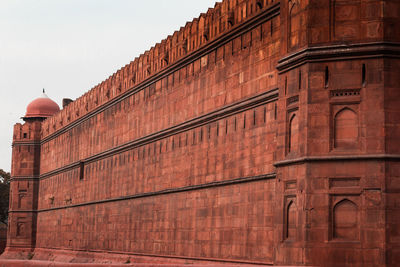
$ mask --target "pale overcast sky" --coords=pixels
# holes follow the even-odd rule
[[[133,0],[0,0],[0,97],[2,104],[0,115],[1,126],[0,137],[0,168],[10,172],[11,166],[11,146],[13,125],[23,116],[30,101],[40,96],[42,88],[46,88],[46,94],[61,106],[62,97],[75,99],[128,63],[185,24],[214,6],[215,0],[155,0],[151,1]]]

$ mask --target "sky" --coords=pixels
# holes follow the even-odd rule
[[[26,107],[31,101],[40,96],[44,87],[47,95],[61,106],[62,98],[76,99],[141,54],[186,24],[215,5],[215,0],[155,0],[151,1],[135,0],[0,0],[0,97],[1,101],[0,118],[0,169],[11,171],[11,149],[13,125],[18,122],[23,122],[20,118],[25,115]]]

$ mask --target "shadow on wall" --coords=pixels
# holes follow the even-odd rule
[[[7,226],[4,224],[0,222],[0,254],[3,253],[4,250],[6,246],[7,236]]]

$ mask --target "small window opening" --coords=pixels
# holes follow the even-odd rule
[[[264,120],[264,124],[266,121],[266,107],[264,107],[264,119],[263,117]]]
[[[262,1],[258,1],[256,5],[257,5],[257,10],[259,10],[263,8],[263,6],[261,2]]]
[[[287,77],[285,77],[285,89],[284,87],[285,91],[285,95],[287,95]]]
[[[79,179],[82,180],[84,179],[84,162],[80,162],[80,172]]]
[[[300,69],[299,72],[299,82],[298,89],[301,90],[302,86],[302,74]]]
[[[362,86],[365,87],[366,85],[366,66],[364,63],[362,66]]]
[[[26,139],[27,137],[27,133],[23,133],[23,138]]]
[[[329,69],[326,65],[325,72],[325,88],[328,88],[329,84]]]
[[[271,20],[270,27],[270,34],[272,37],[273,33],[273,29],[274,31],[273,24],[273,20]]]

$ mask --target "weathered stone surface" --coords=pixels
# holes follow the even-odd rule
[[[104,254],[109,262],[118,264],[126,257],[138,260],[141,256],[156,264],[250,264],[332,266],[397,266],[400,249],[400,141],[400,73],[399,52],[400,2],[393,0],[284,0],[225,0],[172,35],[53,116],[44,121],[31,119],[14,127],[10,225],[7,249],[1,258],[90,263],[103,264]]]

